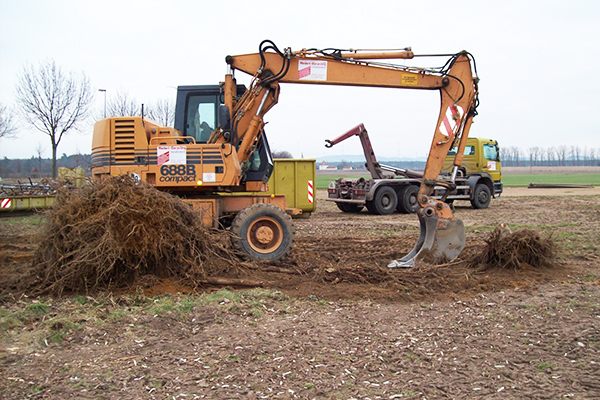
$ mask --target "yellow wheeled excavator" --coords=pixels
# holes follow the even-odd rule
[[[437,262],[456,258],[466,245],[462,222],[454,218],[452,210],[442,199],[436,200],[431,196],[435,186],[442,184],[452,190],[452,182],[438,182],[438,177],[449,149],[458,146],[454,166],[454,177],[460,165],[469,130],[478,102],[477,79],[474,58],[466,50],[455,54],[437,55],[446,57],[445,65],[437,68],[419,68],[393,64],[389,60],[404,60],[419,57],[409,49],[377,51],[330,49],[280,50],[272,41],[264,40],[256,53],[225,57],[228,69],[224,82],[219,85],[199,86],[180,86],[177,94],[175,128],[163,127],[143,117],[114,117],[98,121],[94,128],[92,151],[92,175],[97,182],[111,175],[130,174],[151,185],[179,196],[201,211],[205,225],[213,227],[228,226],[235,235],[234,246],[251,259],[275,261],[284,257],[292,247],[294,231],[291,218],[302,211],[288,206],[284,195],[247,195],[252,192],[265,191],[273,166],[265,130],[265,115],[279,101],[280,83],[286,83],[436,90],[440,92],[441,106],[418,196],[421,233],[415,248],[405,256],[390,263],[389,267],[411,267],[417,259]],[[253,76],[248,88],[237,84],[234,74],[236,70]]]

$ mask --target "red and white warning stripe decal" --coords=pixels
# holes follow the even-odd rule
[[[314,195],[313,181],[309,179],[308,184],[308,201],[309,203],[313,203]]]
[[[461,106],[454,104],[450,104],[447,109],[444,117],[440,125],[439,129],[442,134],[450,139],[454,139],[457,132],[459,126],[459,122],[461,121],[464,114],[464,110]]]
[[[3,199],[2,199],[0,204],[1,206],[1,208],[10,208],[12,203],[11,199],[7,198]]]

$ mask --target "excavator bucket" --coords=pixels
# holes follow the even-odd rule
[[[422,261],[435,264],[443,263],[451,260],[459,256],[465,246],[466,242],[463,221],[455,219],[443,217],[438,214],[433,207],[428,206],[418,210],[418,215],[420,223],[420,235],[414,248],[405,256],[397,260],[393,260],[388,266],[390,268],[409,268],[414,266],[416,261]]]

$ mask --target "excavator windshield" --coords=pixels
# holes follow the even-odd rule
[[[196,86],[179,86],[177,89],[177,97],[175,113],[175,129],[179,130],[183,136],[189,136],[195,138],[197,143],[206,143],[214,129],[219,125],[218,114],[219,107],[221,103],[220,98],[220,89],[219,85],[201,85]]]
[[[185,116],[186,120],[184,131],[184,135],[194,137],[197,143],[206,143],[208,140],[216,125],[217,105],[215,96],[199,95],[190,95],[188,99],[188,105]]]

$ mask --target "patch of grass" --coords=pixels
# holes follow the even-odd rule
[[[224,289],[213,293],[207,294],[202,297],[200,301],[204,304],[212,305],[221,304],[221,305],[229,303],[229,302],[238,303],[242,300],[238,292],[234,292]]]
[[[548,368],[553,369],[555,366],[555,364],[550,362],[541,362],[534,367],[540,372],[546,372],[546,371]]]
[[[260,309],[256,308],[253,308],[250,312],[250,316],[255,317],[253,318],[258,318],[262,317],[263,313]]]
[[[11,313],[4,311],[0,311],[0,332],[5,333],[15,328],[23,326],[22,320]]]
[[[39,230],[40,226],[46,222],[46,215],[39,213],[32,213],[20,216],[8,218],[2,218],[0,221],[0,232],[5,232],[6,234],[17,235],[28,235],[36,233]]]
[[[35,395],[38,395],[42,393],[43,392],[43,388],[39,386],[31,386],[30,388],[31,392]]]
[[[80,295],[73,298],[73,302],[80,305],[86,305],[91,302],[90,301],[87,297],[83,296]]]
[[[175,309],[178,313],[183,315],[191,313],[195,307],[199,305],[200,303],[199,301],[189,297],[186,297],[176,302]]]
[[[254,289],[245,291],[231,291],[224,289],[217,292],[201,296],[198,300],[198,304],[209,305],[215,305],[229,312],[236,313],[240,313],[257,319],[262,317],[267,309],[277,312],[273,307],[266,306],[282,302],[285,306],[290,297],[277,290]]]
[[[41,302],[36,302],[27,306],[27,311],[28,311],[33,314],[38,315],[44,315],[48,313],[50,309],[50,308],[47,303]]]
[[[563,184],[567,183],[572,184],[587,184],[600,185],[600,174],[596,173],[562,174],[555,173],[543,174],[504,174],[501,176],[505,187],[523,187],[528,186],[529,183],[558,184]]]
[[[160,297],[154,299],[153,304],[148,311],[154,315],[163,315],[171,311],[175,311],[175,303],[171,297]]]
[[[60,343],[65,339],[66,335],[66,333],[62,331],[58,330],[59,331],[52,331],[51,333],[46,339],[48,343]]]
[[[478,231],[489,232],[493,231],[496,227],[498,225],[476,225],[472,226],[465,226],[464,228],[466,233],[467,232]],[[510,225],[510,228],[513,229],[513,225]]]
[[[106,321],[110,323],[119,322],[123,320],[127,315],[128,314],[126,310],[121,308],[117,308],[112,310],[107,314]]]

